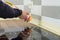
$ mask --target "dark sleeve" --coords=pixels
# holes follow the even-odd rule
[[[21,15],[22,14],[22,10],[16,9],[14,9],[15,13],[15,17],[17,17]]]
[[[22,10],[12,8],[6,4],[1,1],[0,2],[0,17],[5,18],[10,18],[17,17],[22,14]]]
[[[17,37],[12,39],[10,40],[23,40],[22,37]]]

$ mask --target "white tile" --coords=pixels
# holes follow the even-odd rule
[[[24,5],[14,5],[18,8],[24,10]]]
[[[42,5],[54,6],[60,6],[60,0],[42,0]]]
[[[45,16],[53,18],[60,19],[60,6],[42,6],[42,15]]]
[[[33,5],[41,5],[41,0],[30,0],[33,1]]]
[[[33,14],[41,16],[41,6],[36,6],[34,5],[31,10],[31,14]]]
[[[30,13],[31,12],[31,8],[28,7],[30,6],[24,5],[24,10],[28,11]]]
[[[31,2],[31,0],[24,0],[24,5],[29,5]]]

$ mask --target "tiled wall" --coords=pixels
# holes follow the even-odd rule
[[[11,2],[16,5],[19,5],[17,7],[21,9],[23,9],[24,9],[33,14],[39,15],[40,17],[41,13],[41,5],[40,7],[41,3],[41,0],[5,0]],[[20,8],[20,6],[21,6],[21,7]],[[22,8],[22,7],[23,7],[24,8]]]
[[[56,19],[60,19],[60,0],[6,0],[6,1],[12,2],[13,4],[18,5],[18,7],[22,9],[28,10],[30,13],[35,14],[40,16],[48,16],[48,17],[56,18]],[[21,8],[21,7],[23,7],[23,8]],[[30,6],[31,8],[29,8]],[[22,6],[21,5],[22,5]],[[21,7],[20,7],[21,6]]]
[[[43,21],[45,21],[45,22],[47,21],[47,22],[49,22],[49,23],[53,23],[57,25],[58,24],[58,26],[60,26],[60,0],[6,0],[6,1],[12,2],[14,4],[20,9],[24,10],[24,9],[27,10],[28,12],[35,15],[38,15],[38,17],[37,17],[39,20],[38,22],[39,22],[38,24],[41,23],[39,22],[40,21],[40,19]],[[33,21],[36,22],[34,21],[35,19]],[[40,18],[40,19],[39,18]],[[41,18],[42,18],[42,19]],[[60,27],[59,28],[60,28]]]
[[[32,14],[35,14],[41,16],[45,16],[53,18],[60,19],[60,0],[5,0],[11,2],[16,5],[19,5],[17,7],[21,9],[25,9],[26,10]]]
[[[60,6],[60,0],[42,0],[42,5],[47,6]]]
[[[42,0],[42,5],[41,3],[42,6],[42,10],[41,8],[42,11],[41,12],[42,16],[41,14],[42,18],[42,21],[46,21],[50,22],[54,24],[56,23],[56,26],[58,24],[59,27],[60,25],[59,26],[60,22],[59,19],[60,21],[60,0]],[[57,22],[57,21],[58,21],[59,22]]]
[[[43,19],[45,20],[47,18],[48,21],[48,18],[46,17],[53,18],[54,20],[51,20],[54,21],[55,19],[60,19],[60,0],[6,0],[6,1],[12,2],[13,4],[15,4],[18,8],[24,10],[24,9],[27,10],[31,14],[37,15],[40,16],[40,19],[42,17],[42,21]],[[58,21],[58,20],[55,20]],[[45,16],[43,17],[43,16]],[[44,18],[45,17],[45,18]],[[60,22],[60,21],[59,22]]]

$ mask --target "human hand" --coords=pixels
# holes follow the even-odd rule
[[[23,12],[22,10],[22,15],[18,17],[22,19],[23,19],[28,22],[30,19],[29,13],[28,12],[24,10]]]
[[[24,31],[20,32],[19,36],[23,39],[21,40],[27,40],[27,39],[30,35],[31,29],[27,27]]]

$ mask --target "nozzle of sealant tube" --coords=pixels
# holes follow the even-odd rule
[[[27,15],[26,19],[24,20],[28,22],[29,21],[33,18],[31,17],[33,16]]]

